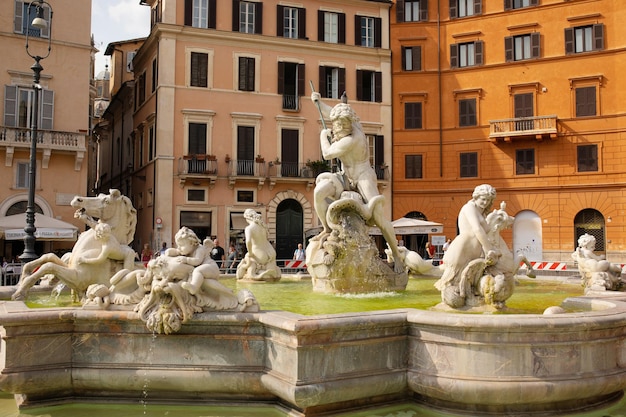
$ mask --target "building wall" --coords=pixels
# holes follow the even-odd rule
[[[54,12],[52,22],[51,52],[47,58],[48,39],[30,36],[28,40],[30,54],[46,57],[40,61],[43,68],[40,84],[44,90],[54,91],[52,129],[45,129],[40,125],[40,132],[44,134],[42,143],[38,144],[37,167],[36,203],[49,216],[83,227],[73,216],[74,211],[69,204],[73,196],[86,194],[87,188],[87,144],[90,125],[90,82],[94,75],[90,73],[92,54],[90,19],[91,2],[56,1],[52,5]],[[2,48],[2,61],[0,65],[0,84],[3,98],[0,102],[0,114],[7,115],[7,87],[20,87],[25,91],[32,87],[33,77],[31,67],[35,61],[27,55],[25,48],[26,35],[14,29],[16,1],[4,1],[0,7],[0,23],[5,29],[0,35],[0,44]],[[0,120],[0,158],[5,161],[0,167],[0,175],[5,179],[4,186],[0,188],[0,215],[4,215],[13,204],[27,201],[28,188],[16,186],[16,173],[19,162],[28,163],[30,151],[29,135],[25,140],[18,139],[21,132],[29,131],[7,125],[7,119]],[[5,241],[1,250],[6,257],[20,248]],[[46,244],[45,250],[71,247],[71,243]]]
[[[608,259],[618,263],[626,261],[626,231],[624,227],[624,195],[625,171],[621,162],[626,125],[622,95],[625,86],[619,70],[624,66],[624,11],[613,1],[571,1],[541,0],[539,5],[504,11],[503,2],[482,2],[481,14],[459,18],[450,18],[449,2],[428,2],[428,21],[398,22],[395,7],[391,11],[391,46],[393,59],[394,151],[394,219],[416,210],[422,212],[430,220],[444,223],[444,232],[449,237],[456,236],[456,220],[459,209],[470,198],[474,186],[487,182],[498,190],[497,201],[505,201],[509,212],[514,215],[530,210],[540,218],[541,253],[544,260],[569,261],[580,231],[576,232],[575,219],[583,210],[591,209],[601,213],[603,222],[588,227],[604,226],[603,240]],[[515,117],[515,94],[532,92],[534,116],[555,116],[556,126],[552,133],[511,134],[508,138],[496,138],[493,131],[496,121]],[[604,46],[600,50],[571,54],[565,53],[565,29],[596,24],[604,26]],[[540,57],[511,62],[505,60],[505,38],[532,33],[540,33]],[[483,41],[483,64],[452,69],[450,44]],[[576,117],[576,88],[596,86],[596,116]],[[577,146],[597,143],[598,155],[598,171],[580,172],[577,161]],[[422,70],[406,72],[402,65],[402,47],[422,46]],[[459,126],[459,99],[476,98],[476,126]],[[418,129],[406,129],[404,108],[407,102],[422,102],[423,125]],[[516,150],[534,149],[534,173],[519,175],[516,170]],[[407,155],[423,155],[423,177],[418,179],[405,178],[405,160]],[[460,153],[475,152],[478,156],[477,176],[463,177],[460,171]],[[510,245],[515,241],[512,230],[506,235]]]
[[[246,34],[232,31],[232,3],[217,2],[216,29],[202,29],[184,25],[184,2],[153,2],[149,6],[160,8],[161,22],[154,25],[150,36],[135,58],[135,78],[145,72],[148,86],[153,76],[153,61],[157,63],[158,83],[154,93],[148,87],[145,101],[138,104],[135,119],[136,137],[146,138],[151,127],[156,131],[156,149],[151,160],[146,158],[148,142],[144,139],[143,160],[138,159],[139,149],[135,151],[137,174],[134,188],[138,193],[140,180],[143,189],[154,190],[151,204],[140,203],[138,231],[139,239],[156,247],[162,242],[170,243],[181,225],[180,212],[200,212],[206,214],[208,233],[218,238],[224,247],[234,238],[241,239],[241,229],[232,230],[231,213],[240,214],[249,207],[261,213],[270,230],[270,240],[276,240],[276,216],[278,203],[291,198],[303,207],[302,239],[306,230],[319,226],[312,207],[313,179],[293,178],[287,179],[273,174],[268,162],[282,159],[280,133],[282,128],[299,130],[299,163],[321,159],[319,140],[320,125],[318,111],[310,99],[309,79],[318,90],[319,66],[345,67],[347,96],[360,118],[367,134],[384,136],[385,162],[391,163],[391,55],[389,50],[388,25],[390,2],[350,1],[312,1],[298,7],[306,8],[306,39],[290,39],[276,36],[276,18],[278,1],[263,1],[263,34]],[[217,157],[216,175],[190,176],[180,172],[190,152],[188,142],[188,126],[190,122],[208,123],[206,153]],[[263,156],[265,173],[249,177],[232,174],[226,161],[227,155],[235,160],[237,153],[236,135],[238,125],[255,126],[255,155]],[[284,110],[277,77],[279,61],[305,65],[305,92],[300,96],[297,111]],[[346,14],[346,44],[332,44],[317,41],[317,10],[341,12]],[[371,48],[354,45],[355,14],[378,18],[381,22],[381,47]],[[382,98],[380,102],[356,101],[356,69],[382,72]],[[208,87],[190,87],[190,58],[192,52],[208,53]],[[256,58],[255,91],[238,91],[237,76],[238,60],[240,56]],[[380,189],[387,197],[386,213],[391,216],[391,188],[388,181],[380,181]],[[205,191],[205,201],[195,202],[187,200],[189,190]],[[237,202],[238,191],[251,191],[254,196],[253,202]],[[326,103],[333,106],[338,99],[327,99]],[[163,220],[159,228],[155,222],[157,218]]]

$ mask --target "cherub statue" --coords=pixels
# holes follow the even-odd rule
[[[622,270],[619,265],[613,264],[606,260],[603,255],[596,255],[594,252],[596,244],[596,238],[589,234],[582,234],[578,240],[578,247],[572,254],[572,258],[577,262],[579,271],[582,279],[582,285],[586,288],[597,290],[619,290],[624,283],[621,279]]]

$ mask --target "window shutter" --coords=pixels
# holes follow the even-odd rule
[[[450,47],[450,64],[451,68],[457,68],[458,66],[458,45],[456,44],[451,44]]]
[[[24,18],[23,13],[23,1],[21,0],[15,0],[14,26],[14,32],[19,33],[23,33],[23,22]]]
[[[411,47],[401,47],[401,68],[404,70],[406,70],[407,66],[406,51]]]
[[[298,8],[298,38],[301,39],[305,39],[306,37],[306,9],[302,8]]]
[[[189,126],[188,150],[188,154],[192,155],[197,154],[206,154],[206,141],[207,125],[202,123],[190,123]]]
[[[338,73],[338,91],[340,95],[344,92],[346,91],[345,76],[345,68],[339,68]]]
[[[479,15],[482,14],[482,0],[474,0],[474,13],[475,15]]]
[[[565,44],[565,54],[570,54],[574,53],[574,28],[565,28],[564,34]]]
[[[593,27],[593,50],[603,50],[604,48],[604,35],[603,24],[594,24]]]
[[[50,24],[49,26],[50,20],[50,11],[49,7],[43,7],[43,11],[44,19],[49,24],[44,28],[40,29],[40,37],[45,38],[49,38]]]
[[[421,63],[421,46],[414,46],[412,55],[413,61],[413,70],[416,71],[420,71],[422,70]]]
[[[4,125],[8,127],[17,127],[17,86],[6,85],[5,88],[4,116]]]
[[[322,98],[323,97],[327,97],[326,92],[326,68],[328,67],[323,66],[319,66],[318,71],[318,91]]]
[[[277,24],[276,35],[279,37],[284,37],[284,6],[281,5],[277,5],[277,17],[276,15]]]
[[[355,15],[355,30],[354,35],[355,37],[354,42],[356,46],[361,46],[361,18],[359,15]]]
[[[475,65],[483,65],[483,41],[477,41],[474,43],[475,47]]]
[[[41,129],[49,130],[53,129],[54,103],[54,92],[51,90],[42,90],[41,113],[41,118],[40,123]]]
[[[514,60],[513,51],[513,37],[509,36],[510,37],[505,37],[504,41],[505,47],[505,62],[510,62]]]
[[[343,13],[339,13],[338,16],[338,43],[341,44],[345,44],[346,42],[346,15]]]
[[[257,2],[259,3],[255,3],[255,34],[261,34],[263,33],[262,29],[263,15],[263,3],[261,2]]]
[[[239,8],[240,0],[233,0],[232,3],[232,31],[234,32],[238,32],[239,30],[240,16],[239,12]]]
[[[317,12],[318,19],[317,24],[317,40],[321,42],[325,41],[324,40],[325,15],[325,11],[319,10]]]
[[[216,28],[216,11],[217,13],[216,6],[216,0],[209,0],[208,11],[208,27],[214,29]]]
[[[363,71],[361,70],[357,70],[356,76],[357,86],[356,84],[357,90],[357,101],[362,101],[363,99]]]
[[[457,18],[458,17],[457,10],[457,1],[459,0],[449,0],[449,14],[451,19]]]
[[[374,21],[374,47],[380,48],[382,45],[382,19],[380,18],[375,18]]]
[[[297,76],[298,80],[296,81],[298,82],[297,89],[298,87],[297,95],[302,97],[305,93],[305,64],[298,64],[297,67]]]
[[[382,102],[382,72],[375,72],[374,74],[375,86],[375,102]]]
[[[376,166],[380,166],[384,164],[384,136],[382,135],[376,135],[375,138],[374,148],[375,152],[374,158],[374,162]]]
[[[184,25],[187,26],[192,26],[192,10],[193,0],[185,0],[184,5]]]
[[[508,10],[512,9],[512,1],[514,0],[504,0],[504,10]]]
[[[16,188],[27,188],[29,181],[28,182],[29,176],[29,163],[17,163],[16,182]]]
[[[404,0],[396,0],[396,23],[400,23],[404,22],[405,17],[404,16]]]
[[[531,57],[534,58],[538,58],[541,56],[540,43],[540,34],[538,33],[531,33]]]
[[[539,0],[530,0],[530,6],[538,6],[539,4]]]
[[[428,19],[428,0],[420,0],[419,7],[420,11],[420,15],[419,20],[422,21],[427,21]]]
[[[278,62],[278,80],[277,78],[278,86],[278,94],[284,94],[284,81],[285,67],[285,63],[283,62]]]

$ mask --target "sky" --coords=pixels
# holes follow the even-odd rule
[[[105,49],[109,43],[148,36],[150,28],[150,7],[139,5],[139,0],[92,0],[92,27],[91,31],[93,35],[96,48],[100,51],[96,55],[96,62],[95,75],[105,69],[105,65],[110,63],[109,58],[104,56]]]

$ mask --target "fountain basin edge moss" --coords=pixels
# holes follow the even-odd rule
[[[620,396],[626,387],[626,303],[615,300],[580,298],[566,300],[589,311],[556,315],[472,315],[407,309],[311,316],[282,311],[263,311],[259,313],[199,313],[176,334],[154,336],[134,312],[121,310],[104,311],[75,308],[28,309],[23,302],[9,301],[0,303],[1,356],[0,389],[17,395],[19,407],[94,398],[115,401],[197,402],[210,401],[275,401],[307,416],[396,400],[413,400],[455,411],[557,413],[588,406],[600,406]]]

